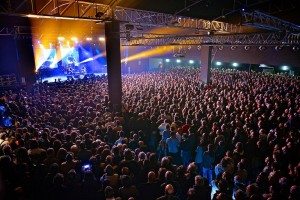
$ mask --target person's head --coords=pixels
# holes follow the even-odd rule
[[[238,189],[234,195],[236,200],[242,200],[246,199],[246,196],[244,192],[240,189]]]
[[[105,191],[105,198],[114,198],[114,191],[112,187],[110,186],[106,186]]]
[[[105,169],[105,173],[109,176],[112,176],[113,174],[113,169],[111,165],[107,165]]]
[[[196,175],[198,176],[195,176],[195,185],[202,186],[204,185],[204,181],[202,177],[200,175]]]
[[[218,188],[220,192],[227,192],[227,190],[228,186],[227,181],[222,178],[222,179],[219,180],[218,184]]]
[[[165,175],[166,182],[167,181],[173,181],[174,177],[174,173],[170,171],[167,171]]]
[[[172,185],[171,184],[167,184],[165,188],[165,194],[168,195],[173,195],[174,193],[174,189]]]
[[[64,180],[64,175],[60,173],[58,173],[54,176],[53,180],[53,184],[56,186],[61,186],[63,184]]]
[[[127,175],[122,175],[121,180],[121,184],[122,182],[123,187],[127,188],[131,186],[131,180],[129,176]]]
[[[254,184],[251,184],[246,187],[246,191],[248,192],[249,197],[251,197],[253,195],[258,193],[258,189],[257,185],[253,183]]]
[[[151,183],[155,182],[156,178],[155,172],[151,171],[148,173],[148,182]]]
[[[232,158],[228,157],[224,157],[221,161],[222,169],[223,167],[224,171],[232,173],[234,169],[234,162]]]
[[[68,153],[66,156],[65,160],[68,162],[71,162],[73,159],[73,154],[72,153]]]

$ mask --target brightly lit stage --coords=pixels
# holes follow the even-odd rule
[[[80,79],[82,79],[86,77],[99,76],[104,76],[108,74],[106,73],[92,73],[94,74],[89,74],[76,76],[66,75],[62,75],[46,77],[41,79],[38,79],[39,82],[47,82],[51,83],[53,82],[57,82],[61,81],[61,82],[73,79],[75,80]]]

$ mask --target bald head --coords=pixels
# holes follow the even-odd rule
[[[167,184],[169,185],[166,185],[165,190],[165,194],[168,195],[172,195],[174,193],[174,189],[172,185],[171,184]]]

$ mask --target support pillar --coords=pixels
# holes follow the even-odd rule
[[[116,112],[120,112],[121,110],[122,92],[121,69],[121,64],[120,45],[120,41],[119,32],[120,26],[119,22],[113,21],[111,22],[105,22],[105,29],[106,53],[107,63],[108,85],[108,93],[112,111]]]
[[[211,46],[202,46],[201,51],[200,60],[201,58],[201,70],[200,77],[201,81],[205,84],[210,83],[211,74],[210,70],[211,66],[212,50],[213,47]]]

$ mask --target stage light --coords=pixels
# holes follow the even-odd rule
[[[64,41],[66,39],[63,37],[59,36],[58,39],[60,41]]]
[[[91,37],[87,37],[86,40],[88,41],[92,41],[92,38]]]
[[[77,41],[79,39],[75,37],[72,37],[71,40],[73,41]]]
[[[245,50],[248,51],[246,50],[250,50],[251,47],[249,46],[245,46]]]
[[[168,63],[169,61],[170,63],[170,59],[169,59],[164,60]]]
[[[232,63],[233,68],[234,67],[237,67],[238,65],[238,63]]]
[[[259,46],[259,50],[262,51],[266,50],[266,47],[264,46]]]
[[[51,49],[52,47],[52,43],[50,41],[49,45]]]
[[[177,63],[181,63],[181,60],[179,59],[176,60]]]
[[[281,46],[276,46],[275,49],[276,51],[280,51],[284,48]]]
[[[238,46],[231,46],[231,50],[235,50],[237,47]]]
[[[105,41],[105,38],[103,37],[99,37],[99,41]]]
[[[189,64],[194,64],[194,60],[189,60]]]
[[[217,67],[218,66],[221,66],[222,64],[222,63],[218,61],[219,62],[216,62]]]
[[[287,66],[282,66],[282,70],[287,71],[289,70],[289,67]]]
[[[267,68],[270,67],[265,64],[260,64],[259,67],[262,68]]]
[[[132,31],[134,29],[134,25],[132,24],[126,24],[125,27],[126,31]]]
[[[298,46],[293,46],[292,50],[293,48],[293,51],[299,51],[300,49],[300,47]]]
[[[95,16],[96,18],[100,18],[105,14],[102,12],[97,12]]]

